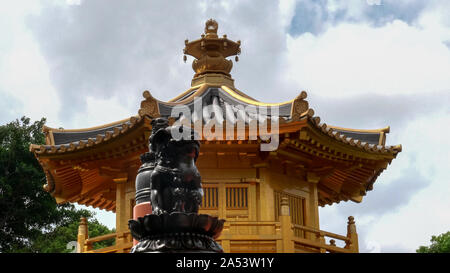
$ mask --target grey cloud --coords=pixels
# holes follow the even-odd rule
[[[383,247],[382,245],[381,252],[384,253],[407,253],[416,252],[409,249],[401,247],[397,245],[384,245]],[[419,246],[416,247],[419,248]]]
[[[239,63],[235,63],[232,73],[236,80],[237,87],[256,97],[261,95],[257,93],[265,89],[271,90],[283,83],[278,79],[268,76],[277,74],[283,65],[283,49],[286,45],[282,30],[278,25],[277,3],[268,0],[256,6],[253,1],[240,1],[224,9],[221,1],[206,1],[206,10],[201,8],[200,2],[184,1],[173,2],[169,5],[163,1],[102,1],[82,1],[80,6],[56,6],[48,2],[40,14],[29,18],[28,23],[50,68],[50,77],[57,91],[62,104],[61,119],[67,123],[76,112],[84,111],[86,96],[91,96],[103,99],[116,96],[136,108],[140,104],[142,90],[149,89],[157,99],[168,100],[190,87],[190,81],[194,73],[190,65],[192,58],[188,58],[188,65],[182,62],[184,39],[197,39],[203,31],[205,21],[212,17],[219,21],[219,34],[227,34],[230,39],[242,39],[242,53]],[[280,94],[266,96],[272,100]]]
[[[446,41],[442,42],[450,49],[450,40]]]
[[[369,224],[358,224],[358,220],[366,216],[374,216],[377,218],[387,213],[392,213],[409,203],[414,194],[428,186],[431,181],[419,172],[415,168],[411,167],[405,171],[405,175],[400,178],[392,181],[388,184],[384,184],[385,179],[383,173],[378,179],[374,186],[374,190],[368,192],[361,203],[347,202],[342,202],[334,205],[337,209],[333,217],[341,223],[331,223],[325,219],[321,219],[325,225],[322,229],[331,230],[340,234],[345,234],[345,226],[341,220],[346,218],[350,215],[355,216],[360,245],[360,252],[371,252],[378,246],[380,252],[412,252],[412,250],[393,245],[377,245],[377,242],[371,242],[367,245],[364,239],[371,230],[372,226]]]
[[[298,1],[295,10],[295,15],[291,22],[290,31],[291,35],[300,35],[304,33],[309,32],[315,35],[320,34],[326,30],[329,26],[336,25],[343,22],[355,23],[356,22],[366,22],[374,26],[382,26],[394,20],[401,20],[409,24],[414,23],[422,11],[428,7],[434,5],[435,1],[411,0],[413,1],[381,0],[381,5],[370,5],[363,1],[359,2],[343,1],[337,3],[337,7],[330,10],[328,0],[321,0],[319,1]],[[359,9],[359,12],[352,12],[356,9]]]
[[[29,18],[28,23],[40,45],[43,54],[50,68],[50,77],[58,92],[62,105],[64,119],[68,118],[76,112],[84,109],[86,96],[106,98],[118,95],[122,98],[132,96],[136,97],[136,106],[140,96],[135,95],[150,87],[156,96],[164,94],[164,89],[181,89],[182,75],[189,78],[187,69],[181,69],[183,37],[182,32],[194,32],[195,20],[189,20],[189,15],[195,11],[195,5],[165,5],[164,2],[128,1],[123,6],[122,1],[83,1],[81,6],[55,6],[48,4],[39,16]],[[201,24],[199,17],[197,26]],[[185,21],[192,22],[187,25]],[[172,19],[163,20],[168,17]]]
[[[431,182],[430,178],[427,178],[419,172],[413,167],[407,169],[402,177],[392,181],[388,184],[384,184],[384,174],[381,174],[374,186],[374,190],[368,192],[366,196],[363,198],[363,202],[359,204],[350,202],[339,204],[339,212],[345,216],[349,215],[353,215],[356,217],[366,215],[374,215],[379,216],[385,213],[396,211],[399,208],[407,204],[415,193],[427,187]]]
[[[3,125],[12,121],[18,118],[20,119],[21,115],[19,111],[23,106],[23,105],[20,101],[8,94],[0,90],[0,125]]]
[[[315,34],[321,33],[324,29],[325,25],[324,23],[330,19],[329,17],[330,13],[327,8],[327,0],[322,0],[320,1],[311,2],[307,1],[301,1],[296,3],[295,10],[295,15],[292,19],[290,27],[290,33],[294,35],[301,34],[307,32]]]
[[[367,8],[365,13],[368,19],[376,26],[381,26],[396,19],[401,20],[410,24],[414,22],[419,16],[422,11],[430,4],[429,1],[415,0],[417,1],[382,1],[382,5],[374,5]]]
[[[390,137],[396,135],[396,139],[400,139],[401,131],[407,124],[422,115],[429,115],[441,111],[449,113],[450,95],[450,90],[442,90],[444,91],[426,92],[422,94],[404,95],[393,95],[363,94],[351,97],[333,98],[323,97],[312,92],[308,92],[310,105],[315,111],[316,115],[320,116],[322,122],[332,125],[349,128],[368,129],[382,128],[389,125],[391,128],[391,133],[387,136],[388,143]]]
[[[382,253],[409,253],[414,252],[414,249],[405,248],[398,245],[390,244],[380,243],[376,241],[368,241],[364,240],[365,236],[369,233],[371,229],[371,225],[358,225],[358,222],[356,222],[358,235],[359,239],[359,249],[360,253],[365,253],[376,252],[378,251]],[[358,218],[355,219],[358,221]]]
[[[434,116],[438,114],[449,114],[450,94],[449,90],[432,92],[425,92],[421,94],[407,95],[392,95],[362,94],[358,96],[337,98],[329,98],[310,92],[308,99],[311,107],[315,109],[316,115],[320,116],[322,121],[328,124],[351,128],[372,129],[391,125],[391,132],[387,138],[388,144],[403,144],[413,136],[405,135],[403,129],[420,117]],[[374,190],[367,193],[362,203],[347,202],[335,203],[336,213],[333,217],[334,221],[340,221],[351,215],[355,216],[356,221],[364,216],[371,216],[379,217],[387,213],[395,212],[399,209],[407,205],[415,194],[430,185],[431,179],[418,171],[415,162],[416,155],[412,153],[416,148],[404,146],[403,151],[386,172],[381,174],[374,185]],[[385,182],[389,175],[389,170],[404,159],[410,160],[410,167],[404,170],[403,174],[400,178],[392,180],[389,184]],[[371,227],[367,225],[362,225],[357,227],[360,237],[360,252],[367,252],[373,250],[362,243],[365,236],[370,231]],[[343,223],[331,222],[324,218],[325,229],[336,231],[340,230],[344,227]],[[396,245],[388,246],[382,245],[381,252],[410,252],[414,250],[400,248]],[[413,141],[408,145],[415,145]]]

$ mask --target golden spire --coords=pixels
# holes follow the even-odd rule
[[[233,65],[231,60],[227,60],[226,57],[240,54],[240,41],[235,42],[227,39],[226,34],[220,39],[217,34],[218,24],[215,20],[209,19],[205,25],[205,33],[201,35],[201,38],[191,42],[187,40],[185,42],[184,54],[190,55],[196,58],[192,64],[193,69],[196,73],[193,81],[202,76],[208,74],[221,74],[231,78],[230,72]],[[184,60],[186,61],[186,56],[184,56]],[[236,61],[238,61],[238,57],[236,56]]]

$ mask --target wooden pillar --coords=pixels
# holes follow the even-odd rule
[[[121,177],[113,179],[116,184],[116,245],[118,253],[124,252],[124,248],[127,243],[132,241],[128,226],[128,220],[133,219],[133,207],[132,200],[134,200],[135,194],[135,181],[137,170],[130,168],[127,173],[121,174]]]
[[[270,185],[270,171],[266,168],[259,168],[260,176],[260,182],[258,185],[258,191],[259,196],[257,196],[257,221],[275,221],[275,202],[274,191]],[[261,226],[257,228],[259,234],[273,234],[274,232],[273,227],[267,226]]]
[[[226,219],[226,183],[221,182],[221,183],[218,184],[218,198],[219,202],[218,211],[218,218],[221,219]]]
[[[224,225],[224,227],[222,231],[221,236],[224,239],[221,239],[221,245],[223,249],[224,253],[229,253],[231,252],[230,245],[230,239],[229,241],[230,233],[230,224],[229,222],[225,222]]]
[[[290,211],[288,199],[287,197],[282,197],[281,202],[281,209],[279,218],[281,223],[281,229],[283,245],[283,253],[294,253],[294,244],[293,240],[294,236],[291,220],[290,215]]]
[[[85,251],[85,241],[89,238],[88,233],[87,219],[85,217],[81,217],[78,229],[77,242],[77,253],[81,253]]]
[[[306,226],[308,226],[315,229],[320,229],[319,223],[318,194],[318,190],[317,186],[319,181],[320,181],[320,177],[314,174],[315,173],[308,172],[306,178],[307,176],[307,182],[309,182],[309,193],[310,191],[309,199],[307,221]],[[317,237],[315,238],[314,234],[310,233],[306,233],[306,238],[313,240],[318,240]]]
[[[257,221],[257,199],[256,186],[256,182],[251,182],[249,183],[248,192],[248,216],[249,214],[248,220],[251,221]],[[259,227],[249,227],[249,233],[252,234],[260,234],[260,232]]]
[[[325,237],[324,233],[322,231],[316,234],[316,241],[317,241],[322,244],[324,245],[326,244]],[[324,248],[319,248],[319,252],[322,253],[326,253],[326,249]]]
[[[269,186],[270,181],[270,177],[269,170],[265,168],[260,168],[260,174],[262,178],[262,182],[259,185],[259,217],[261,217],[257,220],[266,221],[274,221],[275,216],[274,209],[274,193],[273,189]]]
[[[127,212],[126,189],[126,180],[124,181],[116,182],[116,235],[117,233],[116,240],[117,252],[120,253],[124,251],[121,247],[126,242],[126,238],[124,236],[124,232],[128,230],[127,224],[129,217],[127,220]]]
[[[350,244],[347,244],[345,248],[350,249],[354,252],[357,253],[359,253],[359,246],[358,239],[358,235],[356,231],[356,227],[355,223],[354,218],[353,216],[349,216],[348,219],[347,232],[347,236],[350,240]]]
[[[250,182],[248,189],[248,205],[249,217],[249,221],[256,221],[257,219],[257,203],[256,186],[256,182]]]
[[[276,253],[283,253],[283,236],[281,228],[281,223],[277,224],[276,223],[275,230],[275,234],[279,239],[276,240]]]

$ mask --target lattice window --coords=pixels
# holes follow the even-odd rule
[[[213,186],[206,186],[204,183],[203,188],[204,194],[201,206],[202,209],[218,209],[219,204],[218,195],[218,188]]]
[[[226,208],[229,209],[247,209],[248,207],[248,188],[246,187],[227,187],[226,190]]]
[[[290,211],[291,221],[293,224],[304,225],[305,223],[305,214],[304,210],[305,206],[305,199],[301,197],[281,192],[275,191],[274,194],[275,194],[274,198],[275,202],[275,218],[277,222],[279,220],[279,216],[281,205],[281,197],[287,197],[289,205]],[[295,235],[299,237],[303,237],[303,232],[300,230],[295,230]]]

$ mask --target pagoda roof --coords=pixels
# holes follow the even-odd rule
[[[31,145],[30,150],[38,154],[59,154],[69,152],[74,152],[94,146],[113,139],[142,123],[142,119],[146,116],[151,119],[157,117],[163,117],[170,118],[171,110],[178,105],[187,105],[193,112],[194,104],[194,98],[200,98],[203,103],[203,113],[207,107],[216,102],[224,114],[228,108],[233,111],[235,121],[232,126],[236,126],[237,114],[237,106],[245,106],[246,124],[253,119],[260,120],[265,118],[252,112],[252,106],[275,106],[279,106],[279,122],[281,126],[303,119],[308,119],[312,124],[330,137],[340,142],[357,147],[364,151],[378,153],[396,153],[401,150],[401,146],[385,146],[386,134],[390,132],[390,127],[369,130],[361,129],[351,129],[328,125],[320,122],[320,118],[314,115],[314,110],[310,108],[308,102],[304,99],[308,96],[304,90],[296,99],[281,103],[263,103],[246,96],[227,86],[212,86],[206,84],[188,91],[186,95],[167,102],[160,101],[153,98],[148,91],[143,92],[145,100],[141,103],[138,115],[115,122],[99,126],[82,129],[73,129],[53,128],[45,126],[43,130],[47,137],[46,145]],[[225,124],[225,116],[220,121]],[[202,115],[204,123],[206,115]],[[270,110],[267,114],[270,118]]]
[[[236,132],[244,131],[244,139],[224,140],[210,139],[202,134],[202,150],[223,155],[223,149],[233,149],[241,154],[251,154],[255,159],[257,152],[263,161],[270,157],[275,162],[287,164],[307,177],[321,176],[318,182],[319,205],[332,204],[337,202],[351,200],[359,203],[367,191],[371,190],[376,179],[402,149],[401,145],[385,145],[389,127],[371,130],[346,128],[328,125],[322,122],[306,100],[307,94],[304,90],[290,101],[278,103],[265,103],[252,98],[236,88],[230,73],[233,63],[225,57],[240,55],[240,41],[235,42],[224,36],[220,39],[217,34],[218,23],[210,19],[206,24],[205,32],[200,39],[190,42],[186,39],[184,53],[195,57],[192,68],[196,72],[189,89],[169,101],[162,101],[153,97],[149,91],[145,91],[137,115],[115,122],[85,129],[70,129],[43,127],[47,142],[43,145],[30,144],[30,149],[43,167],[47,180],[46,190],[53,195],[58,203],[73,202],[107,210],[115,211],[115,183],[120,183],[135,175],[140,164],[139,156],[148,150],[148,141],[151,131],[151,120],[160,117],[167,117],[170,125],[176,121],[171,115],[173,109],[181,106],[193,112],[191,122],[204,124],[213,119],[227,131],[230,127]],[[249,129],[254,121],[265,122],[269,125],[275,120],[279,126],[279,136],[280,144],[277,150],[269,152],[259,152],[260,145],[266,142],[258,130],[256,141]],[[262,115],[258,110],[266,106],[267,115]],[[191,117],[178,116],[177,120],[188,119]],[[199,101],[202,105],[199,111],[196,106]],[[241,126],[239,120],[245,121],[245,126]],[[260,161],[257,165],[266,164]]]
[[[170,109],[178,105],[192,106],[195,96],[208,104],[215,100],[222,109],[240,104],[248,106],[280,106],[279,128],[280,148],[273,153],[282,157],[286,155],[295,158],[294,154],[305,153],[312,159],[317,158],[344,165],[344,170],[336,170],[319,185],[319,204],[322,205],[349,200],[360,202],[366,191],[371,189],[376,179],[392,160],[402,149],[401,145],[385,145],[386,135],[390,130],[389,126],[381,129],[365,130],[344,128],[325,124],[316,116],[306,100],[307,94],[303,91],[293,100],[282,103],[262,103],[240,93],[228,86],[205,84],[187,91],[185,95],[167,102],[160,101],[152,97],[148,90],[143,93],[144,98],[137,115],[112,123],[86,129],[68,129],[44,127],[46,138],[46,145],[31,145],[30,149],[36,156],[46,172],[47,178],[46,189],[54,194],[59,202],[70,201],[114,211],[114,196],[111,200],[98,196],[89,198],[87,189],[84,194],[76,193],[83,190],[83,175],[91,173],[91,181],[106,179],[102,173],[109,171],[100,166],[98,171],[83,169],[86,161],[106,162],[113,159],[124,160],[131,155],[138,160],[138,156],[148,149],[148,139],[151,129],[151,120],[157,117],[169,117]],[[202,139],[203,144],[223,145],[232,143],[249,144],[258,146],[263,142],[249,139],[247,134],[245,140],[219,141]],[[80,185],[78,191],[61,195],[61,191],[66,191],[75,184]],[[346,189],[347,194],[342,193],[340,189],[345,189],[347,183],[353,183],[361,186]],[[59,167],[60,177],[48,171]],[[251,113],[246,112],[249,118],[259,119]],[[229,124],[224,121],[226,126],[236,126],[236,123]],[[168,118],[172,124],[176,119]],[[115,154],[118,149],[122,151]]]

